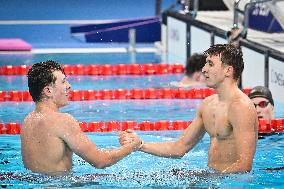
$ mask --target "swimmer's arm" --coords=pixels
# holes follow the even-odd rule
[[[193,148],[204,135],[205,134],[205,130],[203,124],[202,117],[200,111],[198,111],[196,117],[187,129],[186,129],[178,140],[169,142],[144,142],[144,143],[140,149],[141,151],[154,155],[164,157],[176,158],[180,158]]]
[[[254,108],[252,104],[236,103],[231,105],[229,113],[229,119],[233,127],[233,132],[235,140],[236,148],[238,154],[238,158],[237,162],[228,167],[221,172],[227,173],[242,172],[249,172],[252,168],[253,158],[255,153],[258,134],[258,122],[256,113]]]
[[[92,165],[97,168],[104,168],[113,165],[124,157],[128,155],[135,150],[135,146],[131,143],[129,143],[118,148],[111,150],[104,150],[98,149],[96,145],[82,132],[77,121],[69,115],[69,119],[65,119],[65,123],[61,132],[60,136],[68,146],[71,150],[83,159]]]

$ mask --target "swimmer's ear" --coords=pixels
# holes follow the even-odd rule
[[[226,66],[225,72],[225,76],[228,77],[232,76],[233,77],[234,70],[232,66]]]
[[[43,90],[43,94],[48,97],[52,96],[51,95],[52,90],[50,86],[45,86]]]

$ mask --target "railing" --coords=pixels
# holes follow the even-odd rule
[[[242,10],[239,8],[240,2],[243,0],[235,0],[234,5],[234,13],[233,24],[233,28],[239,28],[239,14],[242,14],[244,16],[243,25],[243,29],[241,35],[241,37],[246,38],[248,28],[249,24],[249,11],[251,7],[258,3],[264,3],[273,1],[271,0],[252,0],[249,2],[245,4],[244,10]]]

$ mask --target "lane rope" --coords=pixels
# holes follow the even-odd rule
[[[203,99],[215,93],[214,89],[208,88],[194,88],[190,89],[182,88],[150,88],[142,89],[136,88],[134,89],[111,89],[89,90],[73,90],[69,91],[69,100],[72,101],[100,100],[126,100],[130,99],[134,100],[141,99]],[[9,101],[15,101],[19,102],[26,101],[32,101],[32,97],[30,96],[29,91],[19,91],[13,90],[15,91],[0,91],[0,102]],[[247,88],[242,90],[245,94],[249,93],[251,89]]]
[[[151,131],[174,130],[183,130],[190,126],[193,121],[179,120],[173,121],[163,120],[155,121],[157,122],[145,121],[139,122],[134,120],[122,121],[117,121],[105,121],[79,122],[80,129],[84,132],[106,132],[123,131],[128,129],[142,131]],[[275,118],[269,122],[263,119],[259,119],[259,134],[270,134],[275,133],[284,132],[284,118]],[[15,122],[10,122],[8,123],[0,123],[0,134],[20,134],[21,127],[21,123]]]
[[[161,63],[157,64],[149,63],[144,64],[118,64],[114,65],[108,64],[101,65],[97,64],[86,65],[80,64],[74,65],[70,65],[66,64],[62,66],[64,70],[66,75],[142,75],[165,74],[171,74],[184,73],[184,68],[183,64],[176,63],[174,64]],[[26,75],[31,66],[27,65],[5,65],[0,67],[0,75]]]

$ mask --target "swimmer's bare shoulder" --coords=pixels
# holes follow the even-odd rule
[[[58,114],[57,112],[56,118],[54,117],[57,123],[58,124],[55,124],[57,128],[56,128],[58,132],[59,135],[64,135],[68,132],[69,133],[80,132],[81,129],[80,129],[78,121],[71,115],[67,113],[63,113],[59,112]]]
[[[247,115],[251,115],[257,117],[256,114],[255,108],[253,103],[249,98],[247,95],[242,92],[239,92],[236,96],[231,102],[229,106],[229,112],[231,112],[231,113],[235,111],[239,112],[241,114]]]
[[[203,100],[203,103],[207,103],[213,101],[211,100],[215,100],[218,96],[217,94],[212,94],[214,95],[211,95],[207,97]]]
[[[200,106],[198,111],[201,112],[210,105],[210,103],[214,101],[219,96],[216,94],[212,94],[214,95],[211,95],[205,98],[202,102]]]
[[[257,115],[253,102],[249,99],[247,95],[241,92],[240,93],[240,94],[230,103],[228,111],[229,119],[230,121],[234,121],[239,123],[240,121],[248,123],[249,124],[242,124],[243,126],[248,125],[247,127],[255,129],[257,129],[258,125]]]
[[[59,137],[63,134],[67,132],[67,131],[70,132],[75,129],[76,133],[79,126],[79,124],[75,118],[71,115],[67,113],[56,112],[40,113],[34,111],[29,114],[28,114],[24,120],[23,128],[21,129],[26,130],[28,130],[29,133],[32,127],[37,128],[39,128],[34,130],[36,130],[40,129],[42,131],[44,130],[46,134],[47,132],[50,134],[56,135]]]

